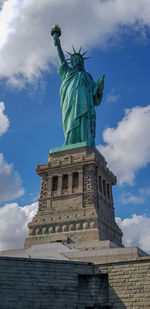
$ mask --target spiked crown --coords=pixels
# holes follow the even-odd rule
[[[67,51],[66,51],[70,56],[70,58],[69,59],[65,59],[69,62],[73,62],[71,61],[73,56],[77,55],[81,57],[83,60],[83,62],[86,58],[87,59],[91,57],[84,57],[84,56],[87,52],[87,51],[82,54],[81,51],[82,47],[79,48],[79,51],[76,51],[74,47],[75,46],[72,46],[73,50],[73,53],[71,53]]]

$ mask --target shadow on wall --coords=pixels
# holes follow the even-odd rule
[[[117,309],[127,309],[122,302],[110,285],[108,279],[108,274],[101,274],[100,269],[96,266],[94,266],[94,272],[96,272],[96,274],[90,275],[92,274],[87,275],[85,274],[83,275],[79,274],[78,277],[78,309],[112,309],[110,308]]]
[[[39,259],[12,257],[0,257],[0,308],[19,309],[71,309],[106,309],[110,308],[117,309],[126,309],[126,308],[113,290],[109,284],[108,274],[106,269],[105,273],[102,273],[98,266],[91,263],[68,261],[41,259]]]

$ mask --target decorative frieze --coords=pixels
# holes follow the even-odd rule
[[[42,226],[28,230],[30,231],[29,234],[30,236],[46,234],[57,233],[80,230],[91,229],[92,229],[96,228],[96,222],[94,221],[89,222],[85,221],[82,222],[74,223],[67,222],[69,223],[65,224],[54,224],[50,226]]]

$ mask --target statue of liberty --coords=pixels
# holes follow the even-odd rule
[[[99,105],[101,102],[103,94],[104,82],[104,75],[101,76],[97,83],[94,82],[92,76],[85,71],[84,64],[84,60],[88,58],[83,56],[87,53],[81,53],[81,47],[78,52],[73,48],[73,53],[68,53],[71,57],[69,59],[65,59],[65,57],[61,47],[59,36],[61,35],[61,31],[60,26],[56,25],[52,28],[51,33],[53,37],[54,45],[56,46],[57,50],[58,59],[60,64],[60,67],[58,72],[62,80],[62,84],[60,90],[61,103],[62,115],[63,126],[65,138],[65,145],[75,144],[76,143],[87,142],[87,145],[94,147],[95,143],[96,115],[94,107]]]

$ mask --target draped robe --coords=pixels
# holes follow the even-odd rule
[[[85,70],[80,71],[72,68],[64,61],[61,65],[58,72],[62,80],[62,84],[60,90],[61,103],[62,115],[63,126],[65,138],[65,145],[67,145],[82,142],[87,142],[89,145],[94,146],[96,116],[94,107],[100,104],[102,97],[102,93],[98,92],[94,97],[93,92],[96,85],[89,73],[85,72]]]

